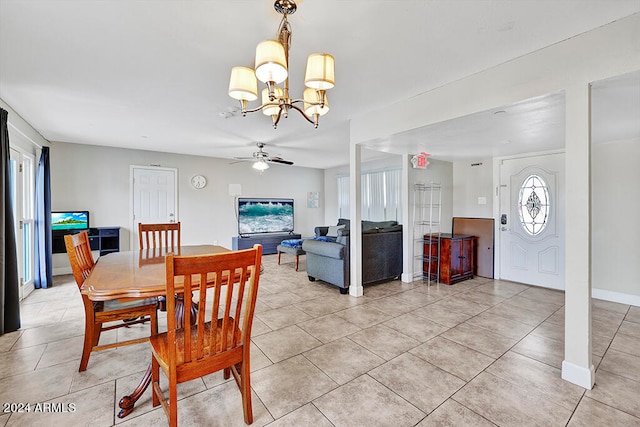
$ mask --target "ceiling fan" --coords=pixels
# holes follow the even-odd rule
[[[253,168],[260,170],[265,170],[269,168],[268,162],[272,163],[276,163],[288,165],[292,165],[295,164],[291,161],[284,160],[280,157],[272,157],[266,152],[263,149],[265,145],[264,143],[256,143],[257,148],[258,146],[258,151],[253,153],[252,157],[234,157],[235,159],[240,160],[250,160],[254,161]]]

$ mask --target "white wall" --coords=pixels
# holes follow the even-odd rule
[[[592,144],[591,178],[592,202],[592,279],[594,297],[619,300],[629,294],[635,298],[635,305],[640,305],[640,262],[640,248],[637,241],[640,236],[640,222],[638,216],[640,205],[638,186],[640,182],[640,169],[637,164],[640,154],[640,139]]]
[[[179,220],[182,224],[182,244],[211,244],[216,241],[223,246],[231,248],[233,236],[237,235],[237,224],[235,216],[234,197],[229,195],[228,184],[241,184],[243,197],[278,197],[295,198],[295,231],[303,235],[312,235],[314,226],[323,223],[324,211],[320,208],[307,208],[307,192],[324,193],[323,171],[319,169],[302,168],[293,166],[274,165],[262,174],[252,169],[250,162],[230,164],[231,160],[204,157],[56,142],[51,147],[51,176],[52,210],[82,209],[90,211],[91,226],[121,226],[121,251],[130,249],[131,226],[130,213],[130,165],[154,165],[178,169]],[[204,175],[208,182],[204,189],[198,190],[191,187],[190,178],[198,173]],[[69,265],[64,254],[54,255],[54,269]]]
[[[441,184],[441,209],[440,232],[445,233],[451,233],[452,229],[454,180],[453,182],[453,163],[429,158],[429,163],[426,169],[410,169],[409,178],[410,187],[409,192],[409,200],[408,207],[410,220],[413,221],[413,184],[429,184],[432,182]]]
[[[477,159],[479,160],[456,162],[453,165],[453,217],[489,218],[493,218],[493,206],[495,191],[493,187],[493,159]],[[485,204],[481,204],[478,198],[484,198]]]
[[[39,159],[40,151],[39,147],[46,146],[50,143],[37,132],[20,116],[7,104],[0,98],[0,107],[4,109],[8,112],[8,126],[10,146],[28,154],[34,155],[35,159],[35,167]]]

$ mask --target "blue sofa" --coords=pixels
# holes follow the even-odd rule
[[[370,221],[362,221],[362,276],[363,284],[369,284],[398,278],[402,272],[402,226],[395,221],[374,222]],[[321,280],[339,287],[342,294],[347,294],[350,282],[350,257],[349,220],[340,219],[336,227],[345,226],[337,231],[334,227],[320,226],[315,228],[316,237],[321,236],[327,236],[330,230],[337,233],[333,241],[304,240],[302,247],[306,254],[306,261],[307,273],[310,281]]]

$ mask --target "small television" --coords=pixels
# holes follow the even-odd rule
[[[238,198],[237,214],[238,218],[238,231],[239,235],[257,234],[262,233],[293,232],[294,228],[294,200],[281,198]]]
[[[89,228],[89,211],[53,211],[51,214],[51,226],[53,231],[60,230],[80,230]]]

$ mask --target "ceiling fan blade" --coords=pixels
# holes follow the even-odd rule
[[[255,158],[253,157],[234,157],[234,159],[241,160],[255,160]]]
[[[294,164],[292,161],[288,161],[278,157],[271,157],[273,158],[268,158],[267,161],[277,163],[289,165],[293,165]]]

